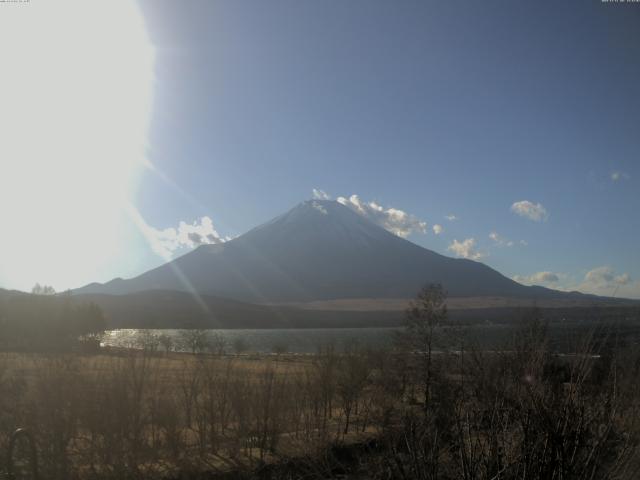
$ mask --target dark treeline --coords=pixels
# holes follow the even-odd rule
[[[107,328],[106,320],[100,308],[96,304],[75,302],[68,294],[55,295],[51,294],[14,294],[0,297],[0,348],[13,351],[28,350],[44,351],[66,349],[79,345],[96,347],[97,336]]]

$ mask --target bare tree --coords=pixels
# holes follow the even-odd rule
[[[55,295],[56,293],[55,289],[51,286],[45,285],[41,285],[37,282],[32,288],[31,293],[35,295]]]
[[[215,333],[209,337],[208,348],[211,353],[220,356],[224,355],[227,347],[228,343],[224,336],[220,333]]]
[[[164,348],[165,352],[165,353],[169,353],[173,348],[174,343],[173,338],[169,335],[165,334],[161,334],[158,339],[160,344]]]
[[[180,331],[180,336],[182,347],[194,354],[202,353],[206,350],[208,343],[208,334],[206,330],[200,329],[190,329]]]
[[[249,349],[249,347],[246,341],[243,337],[237,337],[233,342],[233,348],[235,352],[237,355],[241,354],[245,352]]]
[[[447,321],[446,294],[440,284],[432,284],[423,288],[411,303],[406,313],[405,330],[399,333],[397,338],[399,345],[409,352],[418,356],[420,360],[419,373],[424,393],[424,409],[427,410],[431,394],[433,375],[433,356],[436,338],[436,329]]]

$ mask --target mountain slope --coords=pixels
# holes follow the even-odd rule
[[[539,287],[525,287],[502,275],[484,264],[470,260],[445,257],[392,234],[337,202],[313,200],[301,203],[288,212],[226,243],[202,246],[171,262],[129,280],[117,279],[105,284],[89,284],[74,293],[124,294],[149,290],[191,291],[257,303],[301,302],[347,298],[412,298],[425,283],[436,282],[442,283],[451,296],[494,296],[543,298],[571,295]]]

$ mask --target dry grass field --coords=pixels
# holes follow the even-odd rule
[[[535,318],[529,320],[503,349],[488,351],[476,349],[452,331],[447,345],[433,330],[438,313],[417,310],[392,350],[371,350],[354,345],[338,352],[330,347],[311,355],[226,355],[162,352],[154,340],[147,349],[102,349],[94,353],[0,353],[0,451],[6,451],[12,431],[25,426],[36,440],[41,479],[307,478],[488,480],[493,479],[634,479],[639,472],[640,418],[640,354],[634,345],[626,345],[615,332],[585,333],[574,354],[559,356],[552,351],[547,326]],[[23,446],[15,454],[24,469],[29,467]]]
[[[67,478],[72,474],[82,478],[160,478],[177,476],[186,472],[211,472],[242,471],[287,457],[314,456],[325,446],[336,441],[352,442],[371,434],[373,415],[371,399],[365,399],[364,390],[371,372],[360,355],[337,355],[332,352],[311,356],[289,355],[219,355],[113,350],[108,353],[93,354],[46,354],[4,353],[0,358],[2,389],[2,446],[7,447],[9,432],[18,427],[27,427],[37,440],[43,478]],[[355,362],[359,365],[343,371],[337,370]]]

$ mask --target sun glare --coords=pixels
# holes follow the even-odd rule
[[[83,0],[56,0],[4,5],[0,17],[0,57],[3,63],[0,91],[0,217],[3,221],[0,247],[6,254],[0,268],[0,284],[26,289],[36,281],[49,283],[60,289],[95,279],[97,272],[111,261],[121,248],[118,233],[125,216],[123,207],[130,199],[145,162],[145,153],[152,98],[154,52],[147,35],[143,18],[135,2],[128,0],[91,1]]]

